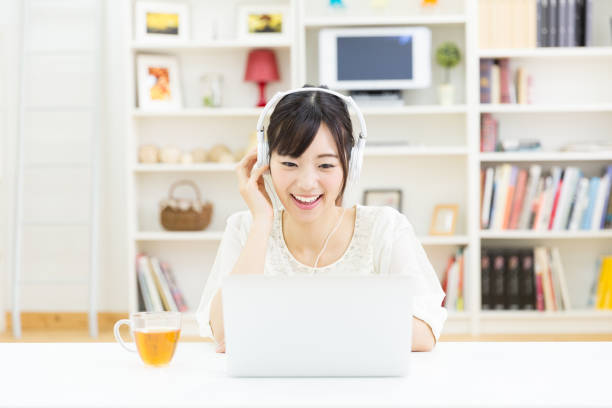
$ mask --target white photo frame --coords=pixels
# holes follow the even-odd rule
[[[189,8],[187,4],[168,2],[154,2],[138,1],[135,5],[135,36],[138,41],[152,42],[159,41],[188,41],[190,38],[190,27]]]
[[[139,108],[145,110],[174,110],[182,108],[182,100],[179,71],[178,59],[174,56],[152,55],[137,55],[137,76],[138,98]]]
[[[291,30],[290,17],[290,11],[289,7],[271,4],[269,5],[243,5],[238,7],[237,32],[237,38],[243,40],[269,40],[273,39],[284,40],[289,40]]]

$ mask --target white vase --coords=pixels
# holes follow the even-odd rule
[[[438,87],[438,97],[440,105],[452,105],[454,102],[454,86],[451,84],[439,84]]]

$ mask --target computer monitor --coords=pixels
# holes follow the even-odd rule
[[[319,34],[319,82],[332,89],[341,90],[392,90],[422,88],[430,87],[431,81],[431,31],[424,27],[385,27],[383,28],[360,28],[322,29]]]

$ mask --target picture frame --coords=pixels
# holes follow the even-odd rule
[[[271,3],[270,5],[243,5],[238,7],[237,16],[238,16],[237,25],[237,38],[241,40],[268,40],[273,39],[284,40],[288,40],[291,28],[290,21],[290,11],[288,7]]]
[[[430,228],[429,235],[436,236],[444,235],[442,236],[454,235],[457,221],[459,205],[455,204],[441,204],[435,205]]]
[[[190,23],[189,8],[187,4],[171,2],[159,2],[139,1],[135,3],[135,40],[147,42],[170,41],[176,42],[187,41],[190,39]]]
[[[393,208],[400,212],[402,211],[402,190],[398,189],[369,189],[363,191],[363,201],[364,205],[383,206],[388,206]]]
[[[176,110],[182,108],[182,98],[180,82],[178,59],[174,56],[156,55],[137,55],[137,75],[138,105],[140,109],[147,110]]]

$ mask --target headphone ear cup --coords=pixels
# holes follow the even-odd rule
[[[269,163],[269,146],[265,140],[263,131],[259,131],[257,137],[258,141],[257,148],[257,164],[256,162],[257,167],[261,167]]]

